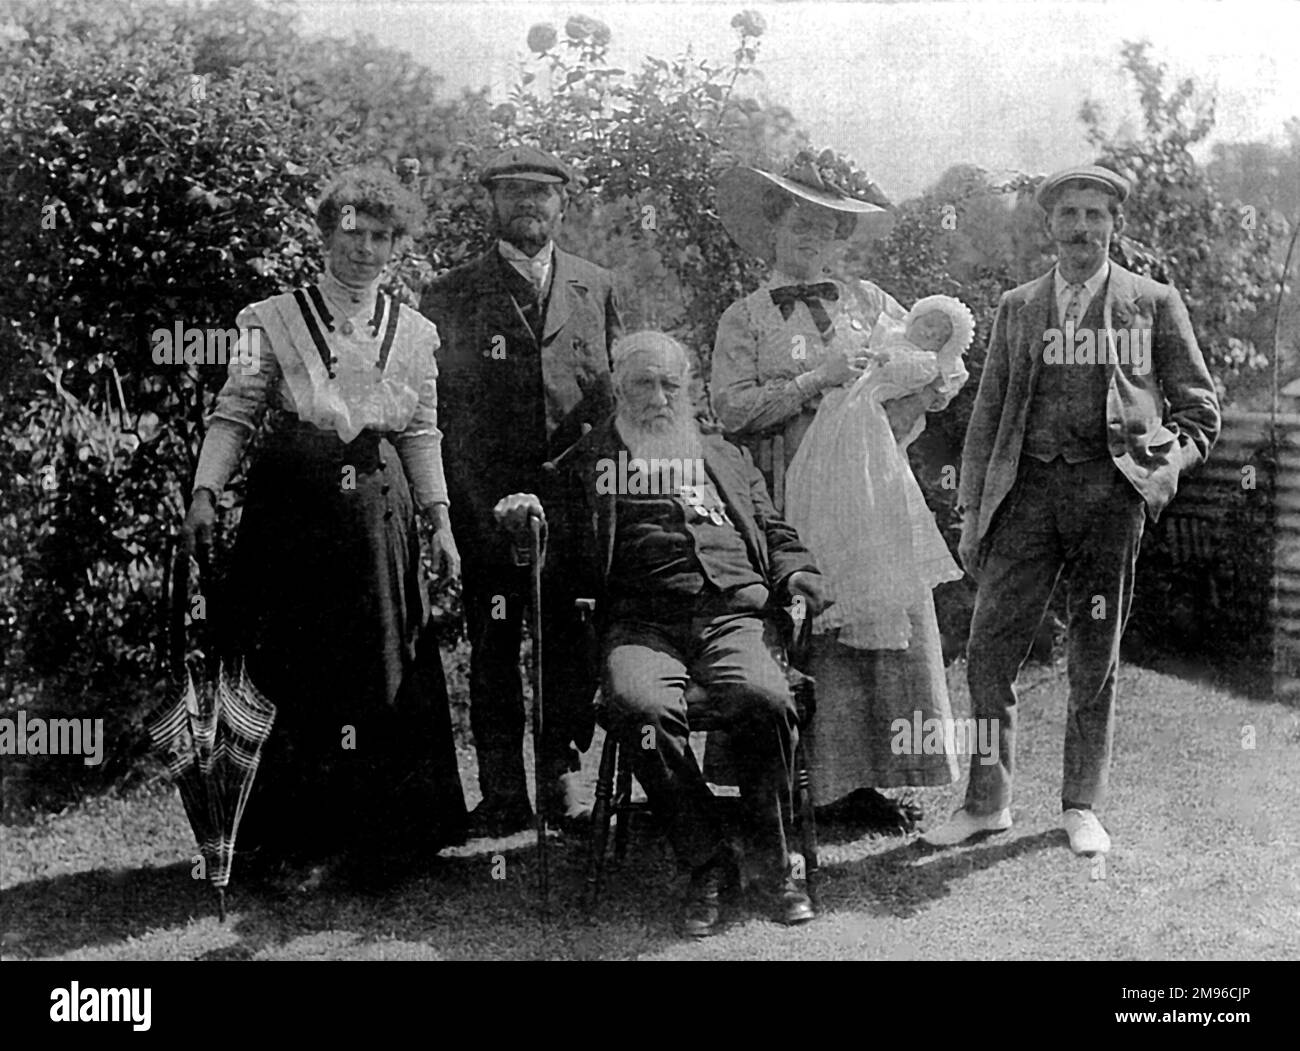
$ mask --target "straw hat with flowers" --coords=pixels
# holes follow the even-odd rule
[[[836,240],[868,240],[886,237],[894,224],[893,207],[876,184],[828,150],[817,156],[807,150],[799,153],[781,175],[751,167],[737,167],[725,173],[718,181],[716,195],[719,219],[736,243],[753,255],[770,262],[773,254],[775,226],[792,201],[795,206],[819,206],[837,214]]]

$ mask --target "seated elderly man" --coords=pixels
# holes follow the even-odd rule
[[[710,792],[688,743],[687,682],[691,678],[706,688],[708,715],[727,729],[732,744],[748,831],[780,922],[797,925],[815,916],[809,897],[792,875],[786,839],[791,820],[792,767],[797,728],[796,710],[780,660],[779,630],[768,614],[800,595],[814,614],[827,605],[826,586],[794,530],[776,515],[761,477],[745,452],[699,429],[689,395],[690,359],[682,345],[658,332],[640,332],[615,343],[613,379],[618,412],[564,455],[560,491],[571,505],[553,518],[575,533],[551,538],[551,553],[595,595],[609,729],[624,742],[654,811],[665,821],[679,864],[692,872],[681,929],[692,937],[712,934],[719,921],[719,889],[732,864],[717,824]],[[518,529],[541,506],[532,494],[515,494],[498,507],[505,524]]]

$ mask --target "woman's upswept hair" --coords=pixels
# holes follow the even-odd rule
[[[403,186],[394,174],[379,167],[358,167],[344,171],[329,184],[321,198],[316,215],[317,225],[326,238],[336,229],[346,207],[392,226],[395,238],[418,233],[426,218],[426,207],[417,195]]]

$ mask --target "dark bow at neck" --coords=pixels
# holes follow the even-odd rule
[[[807,305],[819,332],[825,333],[831,328],[831,320],[821,301],[838,301],[839,293],[834,283],[828,281],[811,284],[800,283],[771,288],[770,293],[773,304],[778,307],[783,320],[789,319],[797,302],[802,301]]]

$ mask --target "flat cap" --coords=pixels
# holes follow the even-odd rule
[[[517,179],[555,184],[564,184],[572,181],[572,174],[557,158],[533,147],[525,146],[515,146],[502,151],[485,164],[479,181],[486,186],[499,179]]]
[[[1116,195],[1121,203],[1125,201],[1130,191],[1130,185],[1127,179],[1112,170],[1096,165],[1086,165],[1067,168],[1049,175],[1036,191],[1035,199],[1040,206],[1046,210],[1050,209],[1063,184],[1073,181],[1081,181],[1094,184],[1100,189]]]

